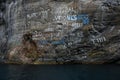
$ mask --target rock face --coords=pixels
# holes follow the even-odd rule
[[[20,62],[25,63],[31,63],[36,60],[36,59],[40,57],[41,54],[40,53],[36,44],[32,39],[32,34],[31,33],[27,33],[23,35],[23,37],[22,44],[14,48],[9,54],[9,60],[12,61]]]
[[[118,0],[8,0],[4,0],[0,2],[1,6],[0,11],[0,43],[1,49],[0,47],[1,60],[16,62],[27,63],[47,63],[45,62],[52,63],[50,62],[59,63],[93,63],[115,63],[119,62],[120,58],[120,18],[120,1]]]

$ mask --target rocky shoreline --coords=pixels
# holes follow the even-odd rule
[[[114,62],[54,62],[56,61],[50,62],[40,62],[26,63],[15,62],[9,61],[5,61],[7,62],[0,62],[0,64],[8,64],[21,65],[25,65],[23,64],[28,65],[60,65],[73,64],[80,64],[80,65],[84,64],[88,64],[89,66],[89,64],[96,65],[101,64],[99,65],[108,64],[120,64],[120,61],[116,62],[112,63]]]

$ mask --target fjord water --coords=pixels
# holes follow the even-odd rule
[[[0,64],[0,80],[120,80],[120,65],[12,65]]]

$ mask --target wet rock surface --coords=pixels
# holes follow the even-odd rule
[[[119,63],[120,61],[120,6],[120,1],[118,0],[38,0],[5,0],[7,1],[2,1],[0,2],[1,6],[0,11],[0,40],[1,40],[0,44],[1,48],[0,47],[1,60],[10,62],[27,63],[33,63],[37,64],[50,63],[60,64],[69,63],[92,63],[96,64],[109,63]]]

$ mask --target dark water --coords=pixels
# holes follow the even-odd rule
[[[12,65],[0,64],[0,80],[120,80],[120,65]]]

